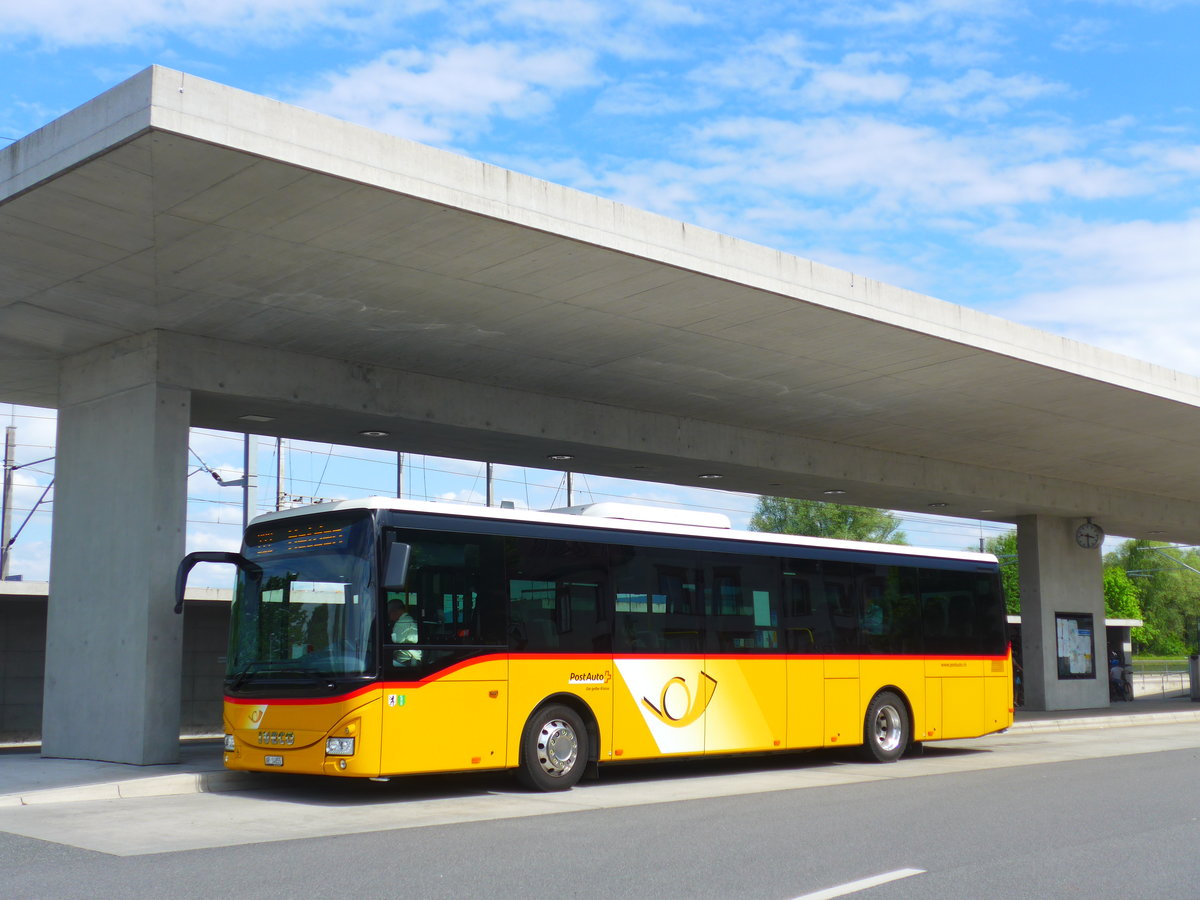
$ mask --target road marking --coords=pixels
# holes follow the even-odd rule
[[[793,900],[830,900],[893,881],[924,873],[924,869],[905,868],[861,879],[797,897]]]

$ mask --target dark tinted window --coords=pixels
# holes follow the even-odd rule
[[[990,573],[920,569],[919,580],[922,627],[926,652],[933,654],[979,654],[1000,655],[1006,651],[1004,607],[997,577]]]
[[[779,634],[779,608],[780,586],[778,565],[775,560],[764,557],[731,558],[713,566],[710,630],[712,649],[721,652],[767,651],[780,649]]]
[[[607,582],[607,547],[597,544],[510,537],[507,541],[507,584],[510,646],[516,651],[541,652],[606,652],[612,647]]]
[[[781,611],[781,626],[784,638],[784,650],[793,653],[827,653],[832,651],[834,643],[820,562],[813,560],[785,560],[780,561],[782,590]]]
[[[617,651],[640,653],[698,653],[703,651],[705,636],[705,609],[708,592],[701,554],[662,549],[622,546],[612,548],[615,613],[614,643]]]
[[[863,651],[869,653],[918,654],[922,652],[921,627],[917,594],[917,570],[905,567],[864,565],[859,567],[859,595],[861,606],[861,640]]]

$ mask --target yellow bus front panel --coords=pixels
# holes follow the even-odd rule
[[[246,771],[278,771],[296,774],[331,774],[372,778],[379,774],[380,722],[381,694],[376,686],[345,697],[327,701],[294,700],[253,702],[237,702],[227,699],[224,706],[225,734],[233,736],[234,748],[225,752],[224,761],[227,768]],[[353,740],[353,753],[331,756],[326,752],[330,736]]]

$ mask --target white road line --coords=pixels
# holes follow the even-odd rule
[[[792,900],[830,900],[834,898],[841,897],[876,886],[919,874],[923,874],[925,870],[905,868],[861,879],[797,897]]]

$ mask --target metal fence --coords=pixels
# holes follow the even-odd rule
[[[1142,697],[1150,695],[1169,695],[1188,692],[1190,688],[1188,662],[1187,658],[1167,659],[1134,658],[1132,665],[1134,697]]]

